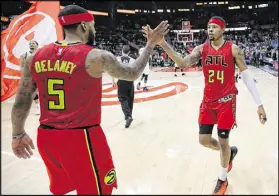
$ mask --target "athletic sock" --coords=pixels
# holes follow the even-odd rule
[[[220,180],[225,181],[226,181],[228,171],[228,167],[225,168],[221,167],[219,178]]]

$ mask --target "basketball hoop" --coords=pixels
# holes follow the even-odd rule
[[[183,43],[185,45],[189,42],[193,42],[194,38],[193,36],[193,32],[191,32],[191,25],[190,21],[182,21],[182,28],[179,32],[178,30],[177,36],[177,40],[179,43]]]
[[[178,32],[177,35],[177,41],[180,43],[184,43],[193,42],[194,38],[193,32],[185,33],[184,32],[182,33]]]
[[[182,31],[183,31],[187,33],[189,33],[191,30],[191,26],[190,21],[182,21],[182,29],[181,27]]]

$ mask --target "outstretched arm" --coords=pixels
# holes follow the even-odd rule
[[[102,72],[105,71],[110,75],[115,78],[131,81],[135,81],[140,75],[143,71],[148,61],[153,49],[158,42],[168,33],[168,21],[162,21],[155,29],[152,36],[147,39],[147,43],[142,53],[134,62],[129,65],[124,64],[118,61],[116,57],[111,53],[106,51],[93,49],[89,53],[86,60],[86,67],[90,75],[94,77],[100,77]]]
[[[183,68],[187,66],[190,66],[197,62],[202,56],[202,50],[203,44],[198,46],[193,49],[192,53],[183,58],[182,58],[180,54],[174,51],[170,45],[165,41],[164,36],[158,43],[164,50],[168,55],[179,67]],[[153,35],[153,31],[148,25],[142,28],[142,30],[145,37],[148,38],[148,37]]]
[[[202,56],[201,51],[203,45],[196,46],[191,53],[183,58],[182,58],[180,54],[174,51],[170,45],[164,40],[160,45],[168,55],[179,67],[183,68],[187,66],[190,66],[197,62],[201,57]]]
[[[19,86],[18,90],[16,94],[15,102],[14,103],[12,109],[11,117],[13,130],[12,135],[15,136],[25,132],[24,129],[25,122],[29,114],[32,103],[32,96],[36,89],[37,88],[35,83],[31,76],[30,70],[30,66],[33,58],[33,54],[26,59],[23,69],[22,77]]]
[[[115,56],[111,53],[107,51],[94,49],[90,52],[87,58],[87,67],[89,74],[93,76],[94,77],[100,77],[101,72],[105,71],[106,72],[111,76],[114,78],[130,81],[135,81],[140,75],[143,71],[148,61],[153,49],[153,47],[151,47],[147,46],[144,50],[142,54],[133,62],[130,64],[125,64],[121,62],[119,62]]]

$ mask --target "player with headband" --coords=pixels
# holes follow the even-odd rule
[[[168,55],[176,64],[182,68],[190,66],[201,58],[202,58],[202,63],[205,82],[203,101],[200,106],[199,122],[199,140],[200,144],[206,147],[220,152],[221,164],[221,169],[214,192],[214,194],[225,194],[228,184],[227,174],[232,168],[232,162],[238,150],[234,145],[230,147],[229,140],[229,133],[236,123],[236,96],[238,92],[235,83],[235,63],[241,72],[244,82],[252,96],[256,104],[259,120],[263,125],[267,121],[266,114],[254,81],[250,74],[248,69],[245,63],[243,51],[236,45],[235,45],[230,41],[224,39],[223,35],[225,31],[226,24],[223,18],[214,15],[209,21],[207,25],[208,31],[208,39],[205,43],[198,46],[193,49],[192,53],[183,58],[170,47],[163,38],[158,44],[166,51]],[[154,32],[149,26],[143,28],[146,37],[152,36]],[[218,137],[218,141],[212,137],[213,126],[217,123]]]
[[[148,38],[147,43],[142,53],[134,62],[129,65],[119,62],[112,53],[102,50],[93,49],[95,33],[95,26],[94,16],[82,7],[75,5],[68,5],[59,12],[59,21],[63,28],[65,35],[65,40],[46,45],[27,58],[19,88],[12,111],[13,138],[12,147],[14,154],[20,158],[30,158],[34,147],[32,140],[26,133],[24,127],[32,102],[32,94],[38,87],[41,111],[40,124],[37,139],[38,149],[47,169],[50,181],[50,190],[53,194],[61,195],[76,190],[78,195],[111,195],[113,188],[117,187],[116,173],[107,141],[101,126],[102,73],[106,72],[114,78],[132,81],[136,80],[143,71],[156,44],[168,31],[167,21],[161,22],[154,31],[154,35]]]

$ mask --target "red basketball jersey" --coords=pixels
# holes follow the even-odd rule
[[[44,125],[52,126],[58,129],[66,129],[90,126],[100,124],[101,118],[101,102],[102,82],[102,78],[92,78],[87,72],[85,66],[85,62],[87,55],[93,48],[90,46],[81,43],[65,45],[57,43],[53,43],[43,47],[36,52],[31,67],[31,74],[38,88],[41,111],[40,123]]]
[[[202,53],[202,63],[204,76],[205,80],[204,97],[204,102],[213,102],[229,94],[233,93],[237,93],[237,89],[235,85],[235,78],[234,76],[235,72],[235,68],[234,59],[232,53],[232,42],[228,41],[225,41],[224,45],[217,50],[212,47],[210,42],[205,42],[203,46]]]

